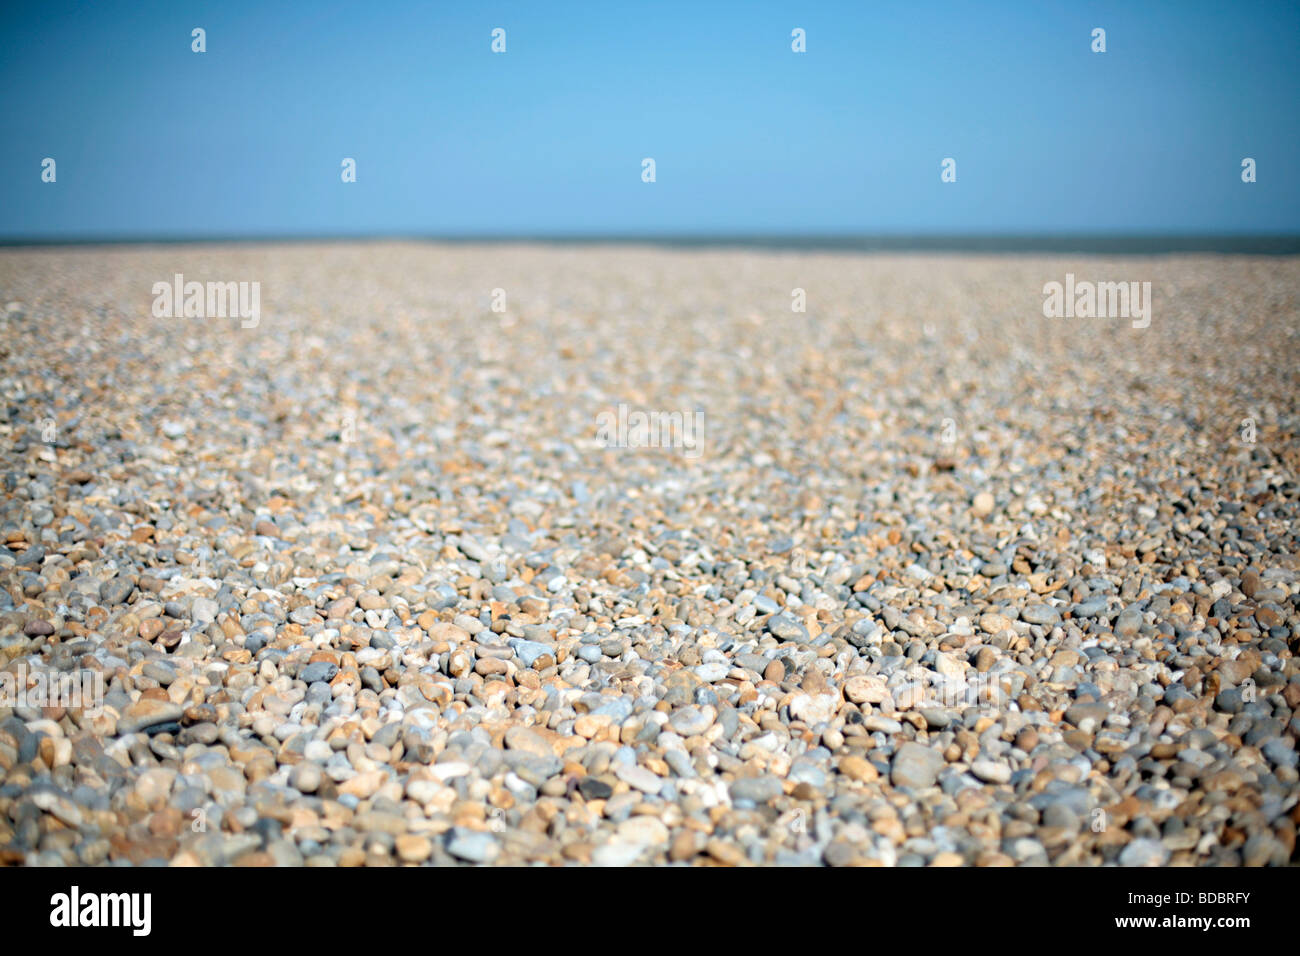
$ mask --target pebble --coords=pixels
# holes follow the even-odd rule
[[[807,631],[794,617],[786,613],[774,614],[767,622],[767,629],[774,636],[782,640],[805,642],[809,639]]]
[[[900,746],[891,763],[890,778],[894,785],[920,790],[933,786],[943,763],[943,756],[935,750],[918,743],[908,742]]]
[[[995,784],[1004,784],[1010,781],[1012,775],[1010,766],[988,759],[976,759],[971,765],[971,772],[982,781]]]
[[[425,835],[404,833],[396,836],[394,844],[397,855],[403,862],[412,863],[420,863],[426,861],[433,853],[433,842]],[[488,862],[488,857],[478,860],[471,859],[470,862]]]
[[[1119,857],[1120,866],[1133,867],[1152,867],[1163,866],[1169,858],[1169,851],[1159,840],[1147,838],[1142,838],[1134,840],[1125,846]]]
[[[783,790],[779,779],[771,775],[759,775],[750,777],[743,777],[733,781],[729,788],[730,795],[733,800],[744,800],[759,804],[765,803],[779,796]]]
[[[702,734],[714,724],[714,712],[712,707],[701,708],[692,706],[676,709],[669,718],[669,724],[675,732],[685,737]]]
[[[476,831],[461,827],[454,827],[447,833],[445,847],[450,855],[462,861],[478,864],[489,863],[496,859],[500,852],[500,846],[491,834]]]
[[[1143,623],[1143,618],[1141,610],[1133,605],[1121,611],[1114,624],[1115,634],[1122,638],[1135,638],[1139,633]]]
[[[1055,608],[1048,605],[1038,604],[1030,604],[1021,609],[1020,614],[1021,620],[1031,624],[1048,626],[1059,623],[1061,619],[1059,611]]]
[[[308,684],[319,682],[329,682],[338,674],[338,666],[328,661],[318,661],[309,664],[299,672],[299,678]]]
[[[815,725],[829,722],[838,711],[840,699],[836,694],[796,694],[788,704],[790,714],[794,719],[801,720],[810,725]]]
[[[195,624],[205,625],[214,621],[219,611],[218,602],[205,598],[196,598],[191,605],[190,615]]]
[[[540,659],[547,656],[554,658],[554,651],[551,646],[539,642],[520,639],[512,639],[509,644],[526,667],[532,667]]]
[[[726,664],[720,663],[710,663],[701,665],[695,668],[695,672],[700,680],[710,683],[716,683],[724,680],[727,676],[730,670]]]
[[[634,765],[629,766],[621,765],[614,770],[616,776],[631,786],[648,794],[657,794],[663,786],[663,780],[658,776],[645,768]]]
[[[103,582],[98,590],[101,603],[106,606],[113,606],[125,604],[135,590],[135,583],[130,577],[118,575]]]
[[[851,755],[840,761],[839,771],[851,780],[867,783],[874,781],[879,777],[879,773],[871,763],[862,757]]]
[[[180,706],[169,702],[144,698],[124,708],[117,724],[118,734],[129,734],[179,720],[183,712]]]
[[[315,793],[319,788],[324,778],[320,767],[313,763],[303,762],[294,767],[290,780],[291,785],[299,791],[306,794]]]
[[[633,865],[642,857],[646,850],[645,845],[638,843],[625,843],[613,842],[597,847],[590,856],[594,865],[602,867],[624,867]]]

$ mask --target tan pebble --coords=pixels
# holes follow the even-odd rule
[[[519,725],[515,725],[506,730],[504,737],[506,748],[528,752],[540,757],[554,757],[554,750],[551,738],[555,734],[538,728]]]
[[[591,860],[591,854],[594,848],[591,843],[581,842],[565,844],[561,852],[563,856],[567,859],[584,864],[589,864]]]
[[[844,696],[850,701],[856,704],[868,703],[875,704],[883,702],[889,695],[886,683],[883,679],[873,675],[857,675],[845,681],[844,690]]]
[[[874,781],[879,777],[879,773],[875,766],[865,759],[851,754],[840,761],[839,768],[841,773],[853,780],[866,783]]]
[[[435,641],[445,641],[452,645],[459,645],[471,641],[471,636],[468,632],[456,625],[449,622],[439,622],[425,628],[431,639]]]
[[[730,866],[737,866],[743,863],[745,859],[743,852],[734,844],[717,838],[708,840],[706,849],[708,854],[719,863]]]
[[[602,730],[610,724],[611,720],[608,715],[599,715],[585,714],[578,717],[574,722],[574,731],[580,736],[589,740],[593,738]]]
[[[469,654],[463,650],[455,650],[450,656],[447,667],[451,676],[456,677],[462,677],[471,669],[471,659]]]
[[[343,867],[359,867],[364,865],[366,861],[366,855],[364,850],[359,847],[347,847],[339,855],[338,862],[338,866]]]
[[[1003,615],[995,613],[986,613],[980,617],[979,624],[982,630],[986,633],[992,635],[997,635],[1011,627],[1011,621]]]
[[[358,774],[340,784],[339,789],[340,794],[355,796],[359,799],[366,799],[373,795],[383,785],[387,778],[386,773],[382,770],[378,769]]]
[[[679,862],[691,859],[698,854],[698,836],[691,830],[681,830],[674,836],[668,853],[670,861]]]
[[[398,856],[402,861],[410,863],[418,863],[428,859],[432,853],[432,844],[428,837],[415,834],[403,834],[395,839],[395,848]]]

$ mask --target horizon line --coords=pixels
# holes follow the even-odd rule
[[[378,231],[362,233],[320,234],[311,233],[178,235],[153,234],[131,235],[109,234],[68,237],[0,237],[0,248],[146,245],[367,243],[402,242],[468,244],[609,245],[644,245],[675,248],[740,248],[793,251],[1055,253],[1157,254],[1198,252],[1229,254],[1300,255],[1300,233],[1166,233],[1110,232],[867,233],[833,232],[783,233],[754,232],[682,233],[427,233]]]

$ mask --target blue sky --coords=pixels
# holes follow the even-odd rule
[[[157,3],[5,4],[0,20],[0,238],[119,238],[288,235],[1201,233],[1300,233],[1300,3],[1167,2],[538,3]],[[1240,163],[1248,155],[1258,163],[1257,183],[1241,183]],[[343,157],[357,159],[357,183],[339,181]],[[940,162],[957,160],[957,183],[940,183]],[[41,160],[56,158],[57,183],[41,183]],[[190,30],[207,30],[207,53],[192,53]],[[1107,53],[1090,51],[1092,28],[1106,29]],[[494,27],[507,30],[507,53],[489,50]],[[641,182],[642,158],[656,159],[657,183]],[[795,26],[807,33],[807,53],[790,51]]]

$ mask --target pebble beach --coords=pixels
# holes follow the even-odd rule
[[[0,674],[0,865],[1284,866],[1296,860],[1300,678],[1300,258],[1279,256],[1107,256],[860,253],[634,246],[382,242],[9,248],[0,260]],[[1151,282],[1150,319],[1044,316],[1044,284],[1079,280]],[[154,286],[185,280],[259,283],[258,318],[156,315]],[[601,433],[621,409],[701,424],[688,443],[669,427],[648,443]],[[92,679],[97,707],[40,698],[56,675]]]

